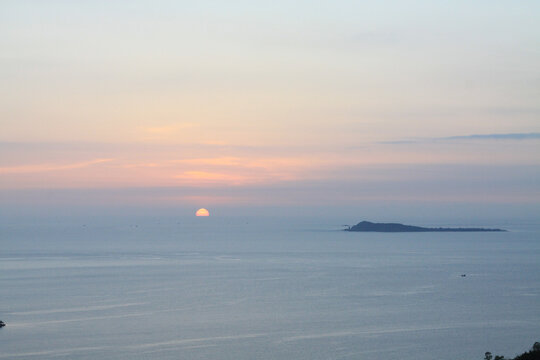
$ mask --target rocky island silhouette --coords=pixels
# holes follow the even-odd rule
[[[507,230],[502,229],[480,228],[445,228],[441,227],[437,228],[420,227],[418,226],[406,225],[399,223],[377,223],[366,221],[362,221],[355,225],[344,229],[344,231],[361,232],[503,232]]]

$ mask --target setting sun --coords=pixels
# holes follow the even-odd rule
[[[209,216],[209,211],[206,209],[204,208],[202,208],[198,210],[197,209],[196,216],[200,217],[198,216]]]

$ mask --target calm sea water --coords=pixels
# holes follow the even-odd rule
[[[0,359],[390,359],[482,359],[485,351],[511,356],[524,351],[540,338],[540,227],[536,224],[503,224],[512,231],[504,233],[415,233],[402,234],[350,233],[339,231],[341,223],[322,220],[188,218],[170,219],[135,219],[32,221],[6,222],[1,227],[0,250],[0,319],[8,324],[0,330]]]

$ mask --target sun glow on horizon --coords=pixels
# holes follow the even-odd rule
[[[207,209],[203,208],[202,208],[198,210],[197,209],[196,216],[199,217],[208,217],[209,215],[209,211]]]

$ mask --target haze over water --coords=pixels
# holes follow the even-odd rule
[[[506,224],[511,231],[502,233],[408,233],[394,234],[341,232],[339,222],[318,218],[229,218],[116,217],[112,218],[75,219],[65,222],[3,223],[2,230],[0,317],[9,325],[0,330],[0,359],[249,359],[397,359],[481,359],[485,351],[512,356],[529,347],[540,332],[540,264],[539,223]]]

